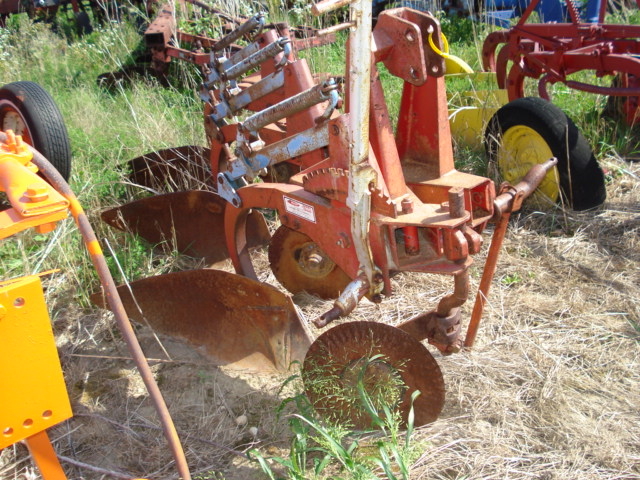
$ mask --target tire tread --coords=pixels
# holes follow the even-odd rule
[[[71,170],[71,149],[66,127],[61,113],[50,94],[37,83],[28,81],[18,81],[6,85],[0,89],[0,97],[11,101],[22,114],[27,122],[33,138],[34,147],[47,158],[65,179],[69,178]]]

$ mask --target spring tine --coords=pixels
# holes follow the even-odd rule
[[[311,88],[257,113],[250,117],[242,123],[239,132],[256,132],[267,125],[288,117],[319,103],[329,100],[331,91],[336,89],[337,87],[333,81],[327,81],[322,84],[318,84]]]

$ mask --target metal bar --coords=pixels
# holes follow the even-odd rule
[[[636,87],[634,88],[614,87],[600,86],[574,81],[561,82],[569,88],[590,93],[611,96],[640,96],[640,88]],[[540,82],[543,82],[546,86],[548,74],[540,79]],[[548,98],[548,96],[544,97],[541,93],[541,97]],[[539,92],[542,93],[542,92],[539,87]],[[546,88],[544,88],[544,92],[546,93]]]
[[[317,32],[317,36],[321,36],[330,34],[338,32],[356,26],[356,22],[350,21],[333,26],[323,29],[322,29]]]
[[[196,53],[188,50],[175,47],[167,47],[166,51],[166,55],[169,57],[175,58],[189,62],[198,65],[205,65],[211,62],[211,56],[207,53]]]
[[[214,110],[211,116],[214,121],[217,122],[231,115],[244,108],[252,102],[274,92],[284,85],[284,75],[283,71],[279,71],[265,77],[261,80],[248,88],[242,90],[237,94],[232,96],[226,101],[222,101],[214,106]]]
[[[67,477],[59,461],[47,434],[45,429],[25,439],[30,453],[40,472],[43,478],[47,480],[67,480]]]
[[[256,28],[262,28],[265,22],[263,14],[258,14],[241,24],[238,28],[237,28],[219,40],[214,47],[214,51],[220,51],[232,45],[235,41],[248,34]]]
[[[326,125],[319,125],[295,135],[269,145],[262,149],[257,151],[248,157],[247,160],[253,170],[258,170],[303,155],[319,148],[326,147],[329,143],[329,133]]]
[[[264,127],[279,120],[289,117],[319,103],[329,100],[331,97],[329,93],[337,88],[334,83],[324,82],[274,105],[251,116],[239,125],[238,132],[255,132]]]
[[[236,64],[240,62],[250,56],[259,51],[262,48],[258,42],[253,42],[232,55],[229,59],[230,65]]]
[[[369,124],[371,89],[370,85],[372,56],[371,45],[372,6],[370,1],[361,0],[350,5],[351,21],[356,22],[357,27],[349,32],[349,52],[348,98],[349,128],[352,139],[349,168],[350,177],[347,204],[351,210],[351,231],[358,260],[365,277],[368,281],[371,294],[380,293],[383,286],[381,282],[373,281],[376,271],[368,236],[371,208],[370,185],[376,182],[377,174],[369,164]]]
[[[602,24],[604,21],[608,4],[608,1],[600,0],[600,3],[598,11],[598,23]],[[640,0],[637,0],[638,7],[640,8]]]
[[[467,268],[458,274],[454,275],[454,292],[441,298],[436,309],[437,314],[442,317],[447,317],[452,314],[452,310],[461,306],[466,302],[469,292],[469,273]]]
[[[494,200],[494,217],[497,221],[481,279],[465,340],[464,347],[469,348],[473,346],[496,269],[498,258],[507,229],[511,213],[519,210],[522,201],[532,194],[542,181],[549,170],[557,164],[557,159],[553,158],[544,163],[534,166],[516,186],[503,185],[503,192]]]
[[[317,16],[323,14],[350,4],[358,0],[324,0],[317,3],[312,6],[312,13]]]
[[[265,77],[253,85],[243,90],[229,99],[229,105],[233,111],[237,111],[247,106],[252,102],[275,91],[284,86],[284,75],[283,71],[278,71]]]
[[[408,190],[401,164],[393,129],[377,67],[373,64],[371,72],[371,87],[370,129],[370,143],[378,162],[382,178],[390,196],[394,200],[406,194]]]
[[[538,5],[540,2],[540,0],[532,0],[527,7],[525,11],[522,15],[517,24],[517,26],[520,26],[525,24],[531,14]]]
[[[474,344],[481,318],[483,314],[484,308],[495,273],[500,250],[506,233],[511,212],[506,212],[501,216],[499,221],[495,228],[485,264],[478,292],[477,293],[470,321],[464,343],[464,347],[471,348]]]
[[[169,45],[176,30],[176,23],[172,4],[167,3],[161,7],[160,12],[146,30],[144,34],[145,45],[149,48],[165,48]]]
[[[290,40],[285,37],[281,37],[281,38],[258,51],[236,64],[222,72],[221,77],[224,81],[234,79],[255,68],[265,61],[276,56],[280,53],[290,51]]]
[[[187,43],[196,44],[198,41],[203,48],[212,48],[217,42],[217,40],[204,36],[196,35],[184,32],[185,31],[177,31],[176,34],[179,43],[185,42]]]

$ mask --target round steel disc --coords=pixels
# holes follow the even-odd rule
[[[438,364],[425,346],[404,331],[388,325],[375,322],[349,322],[335,327],[325,332],[312,344],[305,357],[302,374],[307,396],[318,412],[341,423],[348,423],[358,430],[372,427],[371,417],[362,406],[355,384],[361,379],[370,398],[381,394],[380,400],[397,409],[401,415],[402,421],[407,422],[411,406],[411,396],[416,391],[420,392],[413,404],[415,427],[435,421],[443,408],[445,395],[444,380]]]

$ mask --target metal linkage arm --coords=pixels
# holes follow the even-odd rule
[[[284,86],[284,72],[280,70],[269,75],[253,85],[233,95],[221,95],[221,100],[214,105],[211,117],[215,124],[221,127],[225,124],[225,118],[231,117],[254,101],[272,93]],[[201,97],[203,101],[210,101],[209,93],[205,89]]]
[[[253,115],[244,121],[239,127],[239,133],[238,142],[241,144],[245,142],[245,137],[251,134],[256,134],[262,128],[270,124],[286,118],[325,101],[331,101],[329,108],[333,110],[339,101],[339,97],[335,80],[331,79],[307,90],[291,97]],[[326,112],[322,117],[327,117]]]
[[[236,191],[258,175],[264,169],[270,166],[327,146],[329,139],[326,122],[340,101],[339,95],[335,81],[330,79],[251,116],[244,122],[238,126],[236,157],[228,162],[227,171],[218,173],[218,194],[239,208],[241,200]],[[268,125],[296,114],[322,102],[329,102],[325,112],[316,119],[317,126],[267,146],[260,140],[259,130]]]
[[[257,34],[264,28],[265,22],[264,14],[258,14],[241,24],[238,28],[237,28],[219,40],[213,48],[214,51],[219,52],[229,47],[237,40],[250,33],[255,30],[258,30]]]
[[[223,81],[235,79],[247,72],[257,67],[262,63],[270,58],[274,57],[279,53],[284,52],[284,59],[280,63],[282,66],[287,60],[291,53],[291,42],[289,38],[283,37],[270,44],[266,47],[256,52],[238,63],[227,69],[223,72],[221,77]]]
[[[279,62],[278,67],[284,65],[288,60],[292,52],[290,39],[286,37],[281,37],[279,39],[241,59],[236,63],[223,56],[215,58],[213,62],[214,67],[208,77],[206,87],[211,88],[218,86],[221,82],[225,82],[235,80],[242,75],[254,69],[267,60],[274,57],[284,51],[284,58]]]

